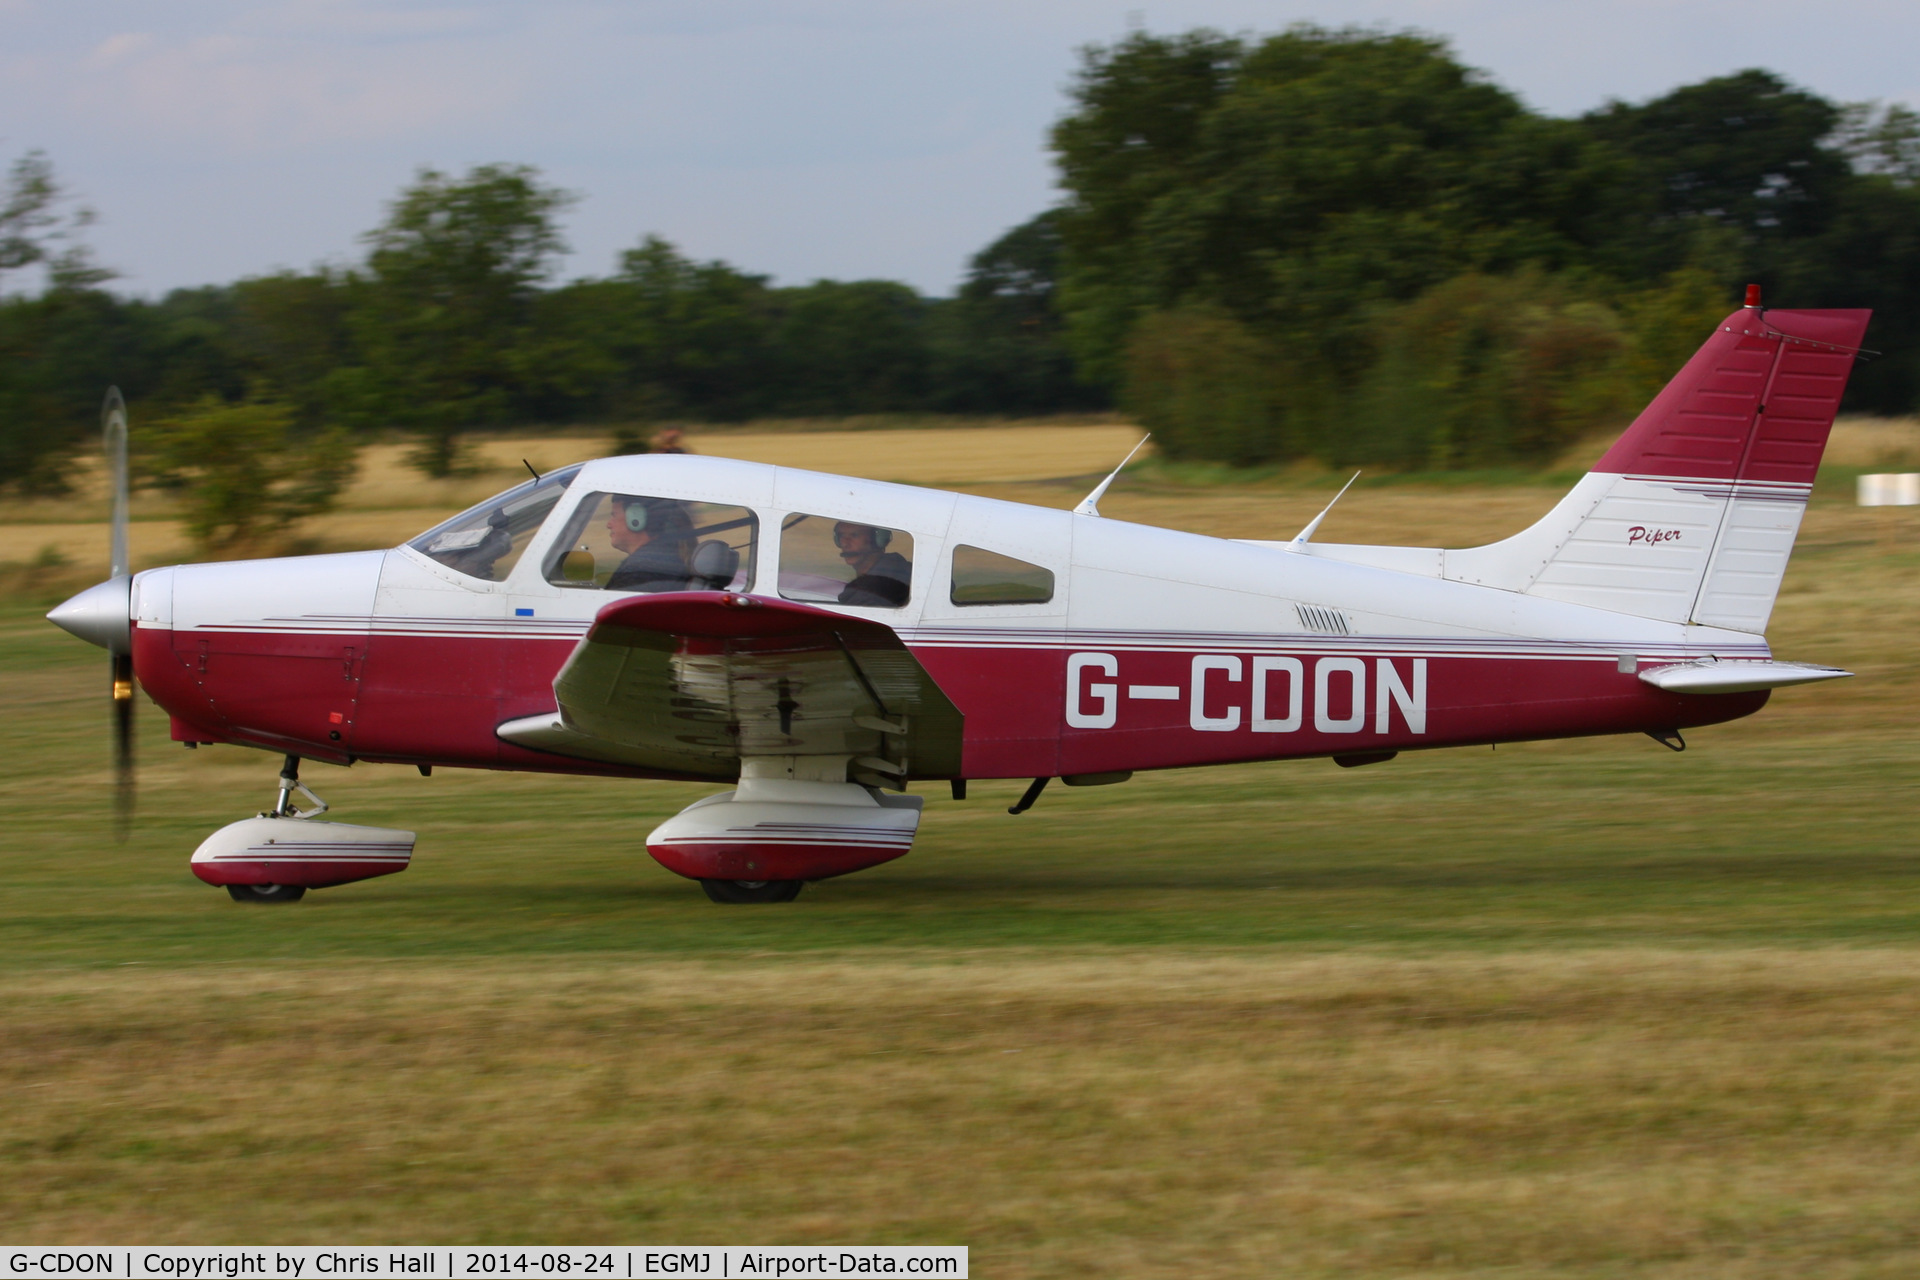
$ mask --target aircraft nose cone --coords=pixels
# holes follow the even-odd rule
[[[45,615],[49,621],[88,642],[117,652],[126,652],[130,645],[130,576],[122,575],[83,590]]]

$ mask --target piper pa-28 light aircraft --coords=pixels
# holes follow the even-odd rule
[[[273,810],[221,829],[193,854],[192,871],[242,901],[269,902],[406,868],[415,833],[319,821],[325,806],[298,778],[299,761],[377,762],[733,783],[655,828],[647,852],[721,902],[790,901],[808,881],[859,871],[907,854],[922,816],[911,781],[1032,780],[1013,813],[1031,806],[1052,777],[1074,786],[1123,782],[1133,771],[1312,756],[1360,766],[1412,749],[1641,732],[1680,750],[1682,730],[1753,714],[1776,688],[1848,675],[1834,668],[1775,661],[1763,635],[1869,312],[1762,310],[1755,288],[1576,487],[1529,530],[1470,550],[1314,543],[1316,521],[1291,542],[1224,540],[1097,517],[1103,485],[1072,512],[731,460],[683,455],[610,457],[538,476],[392,550],[127,571],[123,460],[118,464],[113,576],[53,610],[51,621],[111,651],[124,786],[134,678],[170,716],[174,740],[259,747],[286,757]],[[108,438],[124,460],[125,417],[112,397]]]

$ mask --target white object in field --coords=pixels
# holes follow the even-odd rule
[[[1862,506],[1907,506],[1920,505],[1920,473],[1861,474],[1857,480],[1857,505]]]
[[[210,835],[194,852],[190,865],[196,877],[215,885],[271,884],[312,888],[326,887],[406,870],[417,839],[412,831],[285,817],[258,817],[234,822]]]
[[[1848,677],[1854,673],[1839,668],[1797,663],[1740,661],[1722,662],[1708,660],[1659,666],[1638,672],[1638,679],[1670,692],[1693,694],[1720,694],[1757,691]]]

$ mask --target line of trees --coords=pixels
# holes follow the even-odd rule
[[[1051,297],[1059,248],[1056,215],[1044,214],[978,252],[956,297],[933,299],[892,280],[828,281],[784,288],[720,261],[696,262],[653,235],[623,254],[612,276],[552,283],[563,245],[556,221],[572,198],[526,166],[484,165],[458,177],[424,169],[368,235],[363,263],[174,291],[156,302],[113,295],[107,274],[67,242],[85,219],[64,214],[50,165],[36,154],[14,172],[19,215],[0,228],[0,271],[40,264],[50,269],[43,292],[0,300],[0,477],[22,488],[56,488],[73,446],[90,438],[102,388],[117,381],[147,421],[195,436],[219,404],[282,412],[296,441],[324,433],[410,430],[420,442],[415,461],[432,476],[455,469],[461,432],[493,426],[586,422],[613,426],[638,439],[657,421],[914,412],[1025,415],[1105,408],[1111,393],[1078,377]],[[156,460],[149,473],[157,482],[182,483],[180,467]]]
[[[604,277],[555,282],[560,216],[572,199],[526,166],[486,165],[457,176],[425,170],[396,198],[357,265],[269,275],[145,300],[118,296],[82,246],[88,214],[64,201],[50,163],[36,152],[14,165],[0,209],[0,275],[38,266],[46,288],[0,299],[0,483],[56,487],[65,457],[91,435],[101,388],[117,381],[144,412],[192,441],[225,406],[245,406],[250,438],[279,421],[300,448],[400,427],[417,434],[419,466],[440,475],[457,465],[459,433],[486,426],[596,422],[638,437],[657,421],[896,412],[1035,414],[1124,404],[1151,427],[1166,454],[1250,464],[1301,457],[1438,469],[1537,461],[1634,412],[1753,280],[1780,306],[1872,306],[1869,343],[1886,351],[1853,377],[1849,409],[1907,414],[1920,402],[1920,117],[1904,107],[1840,106],[1757,69],[1707,80],[1638,105],[1615,102],[1575,119],[1546,118],[1456,61],[1443,41],[1416,34],[1300,26],[1264,39],[1143,33],[1088,50],[1053,139],[1065,200],[978,252],[956,296],[934,299],[885,279],[786,286],[646,236]],[[184,484],[179,454],[152,473]]]
[[[1616,102],[1574,120],[1543,117],[1457,62],[1442,41],[1415,34],[1302,26],[1257,42],[1201,31],[1168,37],[1141,33],[1085,52],[1069,112],[1052,133],[1065,189],[1058,300],[1082,371],[1122,393],[1168,454],[1248,463],[1300,457],[1439,469],[1548,459],[1580,435],[1634,413],[1754,281],[1776,306],[1876,308],[1869,342],[1887,353],[1857,371],[1848,396],[1852,410],[1908,414],[1920,397],[1920,117],[1905,107],[1839,106],[1758,69],[1707,80],[1637,106]]]

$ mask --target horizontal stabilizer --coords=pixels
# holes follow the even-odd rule
[[[1808,664],[1773,662],[1720,662],[1710,660],[1660,666],[1641,671],[1639,679],[1669,692],[1692,694],[1724,694],[1758,691],[1848,677],[1854,673],[1838,668]]]

